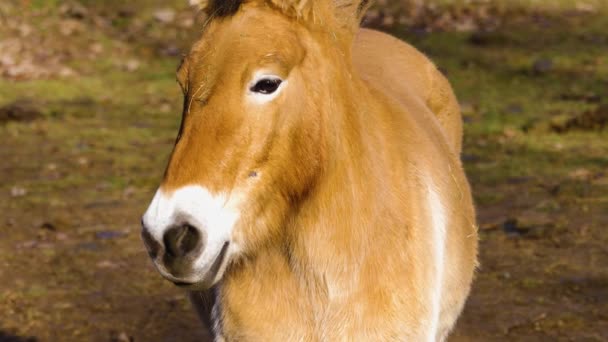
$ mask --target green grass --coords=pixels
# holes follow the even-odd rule
[[[524,22],[507,23],[497,31],[484,33],[482,45],[472,43],[472,33],[452,32],[438,32],[422,36],[414,35],[402,28],[394,28],[393,33],[407,40],[429,55],[446,74],[465,110],[465,154],[474,155],[477,161],[465,164],[472,176],[483,184],[490,184],[517,177],[544,176],[564,176],[574,168],[583,167],[599,170],[607,165],[603,153],[608,150],[607,132],[577,132],[556,135],[546,128],[553,118],[574,116],[597,107],[599,103],[564,99],[569,95],[604,95],[608,75],[608,64],[603,56],[608,53],[607,17],[600,15],[575,16],[567,15],[549,15],[549,21],[540,22],[530,19]],[[135,72],[127,72],[116,66],[116,58],[105,56],[94,61],[76,60],[71,64],[76,68],[86,65],[83,75],[76,78],[12,82],[0,80],[0,102],[7,103],[22,98],[28,98],[42,104],[44,112],[51,120],[45,128],[51,138],[63,140],[69,146],[90,142],[97,155],[110,159],[119,171],[151,163],[144,157],[125,152],[144,147],[151,142],[166,144],[174,136],[179,120],[181,93],[175,81],[175,69],[179,58],[136,57],[141,61],[141,68]],[[503,6],[525,6],[529,9],[544,6],[559,8],[576,7],[574,1],[522,1],[500,2]],[[547,73],[535,73],[534,64],[548,58],[552,65]],[[94,37],[110,50],[114,39],[98,32]],[[111,183],[118,187],[133,183],[133,180],[116,177]],[[9,125],[4,129],[14,136],[27,129]],[[464,2],[436,0],[438,6],[453,5],[464,6]],[[596,158],[575,152],[586,147]],[[72,185],[87,179],[64,180]],[[158,3],[149,3],[145,8],[152,9]],[[59,2],[44,2],[48,6],[55,6]],[[43,6],[34,0],[33,5]]]

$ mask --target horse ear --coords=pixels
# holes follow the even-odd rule
[[[336,17],[338,21],[342,22],[345,26],[353,32],[357,31],[364,16],[368,8],[371,6],[372,2],[371,0],[333,0],[336,13]]]
[[[352,32],[356,32],[366,11],[371,6],[372,0],[265,0],[289,15],[318,23],[323,23],[328,19],[337,23]],[[229,1],[227,0],[218,0],[221,1]]]

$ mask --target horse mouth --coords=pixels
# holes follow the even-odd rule
[[[225,242],[217,257],[213,262],[211,266],[208,270],[204,275],[201,280],[192,282],[175,279],[170,279],[173,284],[181,288],[192,290],[202,290],[207,289],[214,285],[219,272],[222,271],[227,258],[228,250],[230,244],[229,242]]]
[[[187,287],[195,285],[197,283],[184,282],[174,281],[173,284],[179,287]]]

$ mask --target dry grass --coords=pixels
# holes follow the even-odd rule
[[[607,4],[605,0],[434,0],[430,1],[416,0],[405,1],[419,7],[424,4],[428,6],[466,6],[466,7],[482,5],[487,7],[488,5],[507,10],[519,9],[551,11],[554,10],[568,10],[591,11],[595,11],[606,8]],[[388,2],[379,0],[378,3]]]

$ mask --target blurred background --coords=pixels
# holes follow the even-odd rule
[[[200,32],[202,18],[182,0],[95,1],[91,0],[0,0],[0,341],[198,341],[204,337],[184,293],[162,279],[148,260],[139,237],[139,220],[160,180],[179,125],[182,99],[174,74],[181,55]],[[479,211],[481,265],[471,296],[451,341],[608,341],[608,73],[608,18],[605,0],[512,0],[506,1],[378,0],[365,19],[365,25],[395,34],[428,54],[452,82],[461,104],[466,127],[463,159]]]

